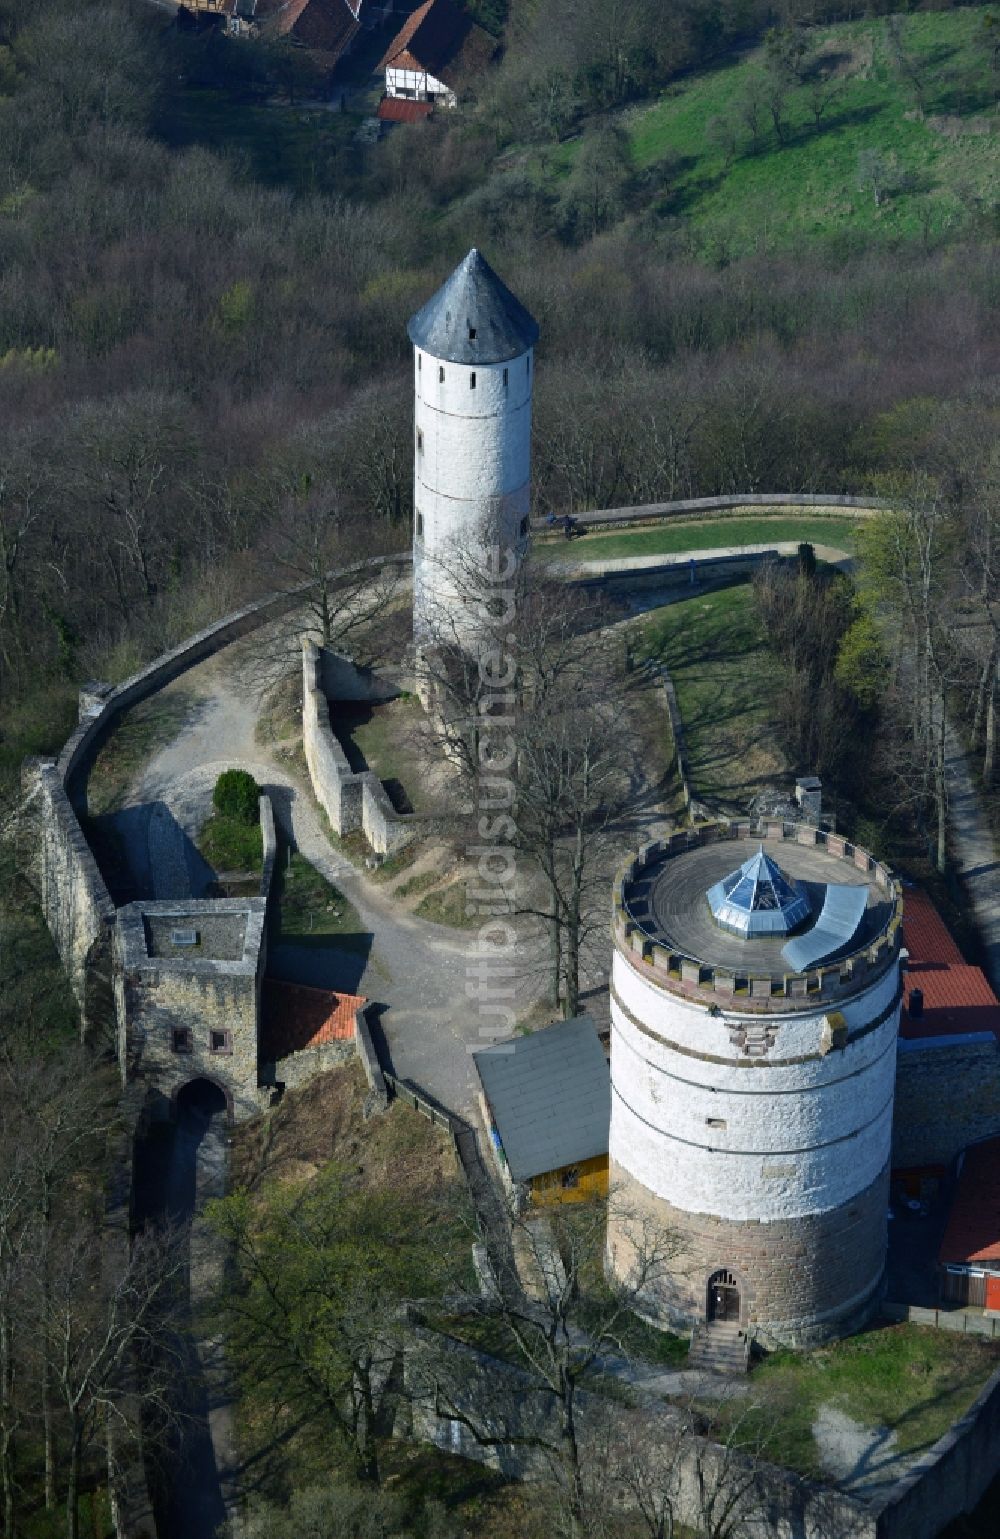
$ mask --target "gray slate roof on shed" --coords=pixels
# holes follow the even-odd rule
[[[474,1054],[475,1063],[502,1142],[512,1179],[517,1183],[608,1152],[611,1102],[609,1067],[592,1019],[585,1015],[510,1040]]]
[[[539,335],[538,325],[528,311],[506,286],[475,247],[465,258],[431,299],[409,320],[407,330],[412,343],[440,360],[470,365],[500,363],[521,355],[534,345]]]

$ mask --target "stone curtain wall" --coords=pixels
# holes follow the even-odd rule
[[[302,716],[303,746],[313,791],[338,836],[362,830],[375,853],[385,855],[402,847],[415,835],[418,820],[411,814],[402,815],[395,810],[379,777],[373,772],[352,773],[347,757],[330,723],[330,703],[323,687],[323,678],[345,679],[355,689],[360,689],[364,676],[354,668],[348,674],[345,659],[328,660],[329,654],[321,650],[308,637],[302,643],[303,659]],[[352,693],[348,699],[377,698],[371,694]]]
[[[1000,1370],[994,1373],[971,1407],[892,1489],[878,1513],[877,1539],[935,1539],[955,1518],[974,1509],[1000,1470]]]
[[[162,686],[233,641],[290,612],[303,603],[312,585],[304,584],[287,591],[268,594],[191,636],[113,689],[90,683],[80,691],[80,720],[55,761],[26,760],[23,775],[26,866],[37,889],[44,915],[79,1006],[84,1035],[96,1029],[111,1014],[113,903],[81,827],[74,803],[81,797],[81,779],[102,739],[123,711],[156,693]],[[365,566],[376,569],[388,564],[407,566],[412,558],[408,553],[356,563],[342,570],[345,578]]]
[[[898,1169],[938,1164],[949,1165],[968,1144],[1000,1135],[1000,1045],[992,1033],[978,1033],[967,1037],[900,1041],[898,1046],[892,1164]]]
[[[112,937],[116,910],[68,796],[55,760],[26,760],[22,776],[25,801],[24,839],[25,863],[38,893],[44,917],[80,1009],[82,1035],[90,1036],[112,1019]]]

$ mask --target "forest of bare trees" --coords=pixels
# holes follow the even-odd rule
[[[120,673],[241,593],[275,583],[274,547],[296,487],[335,486],[344,511],[405,538],[410,496],[410,412],[405,319],[471,243],[480,239],[543,326],[536,401],[535,501],[539,507],[576,508],[736,490],[855,490],[871,473],[895,471],[909,454],[907,408],[919,401],[960,435],[993,409],[981,383],[988,370],[992,268],[988,242],[969,233],[948,247],[773,252],[715,265],[682,249],[668,230],[624,225],[569,247],[532,221],[530,202],[508,205],[513,218],[494,222],[487,208],[455,200],[475,185],[483,120],[400,137],[357,159],[342,196],[305,196],[265,187],[205,150],[168,151],[149,127],[176,64],[161,16],[119,0],[88,6],[3,0],[0,205],[0,681],[9,710],[2,748],[8,777],[26,746],[44,746],[65,724],[69,687],[83,676]],[[623,28],[648,26],[649,6],[617,7]],[[597,92],[631,91],[610,62]],[[698,30],[703,12],[692,3],[670,25]],[[592,25],[600,7],[581,8],[577,30]]]

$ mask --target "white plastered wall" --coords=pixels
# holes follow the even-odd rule
[[[428,622],[432,631],[442,610],[455,612],[460,583],[465,582],[469,565],[479,560],[478,538],[499,539],[520,556],[526,547],[530,495],[533,359],[532,350],[504,363],[470,366],[443,361],[419,349],[414,349],[415,420],[414,469],[414,617],[417,636]]]
[[[681,1210],[733,1220],[777,1221],[830,1210],[848,1201],[875,1181],[889,1158],[899,1009],[897,968],[845,1002],[767,1018],[776,1035],[766,1057],[748,1061],[730,1039],[741,1018],[737,1009],[713,1017],[705,1007],[665,991],[637,972],[617,950],[613,968],[610,1157],[655,1194]],[[842,1047],[820,1054],[826,1012],[838,1008],[853,1036],[888,1011],[883,1023]]]

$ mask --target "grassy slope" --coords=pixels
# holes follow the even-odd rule
[[[761,784],[770,784],[784,772],[783,760],[770,729],[770,699],[780,684],[779,666],[766,649],[755,614],[753,592],[748,584],[695,596],[650,613],[643,626],[649,652],[669,668],[676,689],[696,795],[742,808]]]
[[[657,526],[591,534],[568,541],[563,538],[537,543],[534,548],[540,559],[604,559],[652,554],[672,554],[699,549],[720,549],[725,547],[768,542],[804,541],[835,546],[851,552],[854,547],[854,521],[850,518],[804,516],[788,518],[743,517],[710,521],[666,522]]]
[[[755,1370],[753,1383],[765,1405],[772,1432],[772,1455],[808,1475],[822,1474],[812,1428],[818,1407],[832,1404],[868,1428],[885,1427],[895,1432],[899,1452],[927,1449],[969,1405],[999,1361],[996,1347],[926,1327],[902,1325],[877,1329],[809,1354],[775,1353]]]
[[[776,244],[848,231],[878,237],[919,235],[924,227],[941,233],[959,220],[963,211],[954,186],[960,181],[979,193],[997,189],[996,153],[989,132],[968,132],[969,120],[989,114],[994,95],[986,52],[975,43],[985,10],[973,9],[906,16],[903,21],[904,46],[927,61],[926,119],[917,117],[911,91],[894,75],[887,50],[884,20],[875,19],[822,29],[818,35],[838,58],[843,90],[817,133],[803,92],[788,103],[792,142],[782,147],[771,130],[759,154],[741,156],[732,164],[706,140],[706,131],[713,117],[735,117],[734,104],[760,60],[759,53],[667,89],[658,105],[631,114],[627,133],[637,170],[652,166],[669,154],[682,158],[674,195],[675,211],[691,218],[708,238],[724,237],[734,251],[766,241]],[[871,193],[858,188],[858,156],[867,148],[896,159],[898,169],[911,175],[914,185],[877,210]],[[944,114],[951,120],[947,126],[933,121]]]

